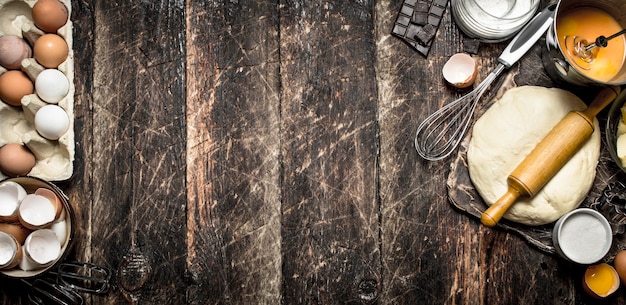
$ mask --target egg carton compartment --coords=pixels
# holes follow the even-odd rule
[[[21,106],[11,106],[5,101],[0,102],[0,147],[10,143],[22,143],[35,155],[35,165],[27,175],[50,181],[61,181],[69,179],[73,173],[73,164],[75,152],[74,131],[74,64],[72,32],[72,21],[68,18],[66,23],[55,33],[64,39],[68,47],[68,57],[55,68],[65,76],[69,82],[69,88],[66,95],[57,102],[44,101],[35,90],[21,99]],[[39,0],[0,0],[0,37],[7,35],[15,35],[27,42],[34,51],[34,42],[46,33],[35,25],[32,11],[33,7]],[[53,104],[61,107],[66,113],[69,120],[69,129],[57,139],[50,140],[37,131],[34,121],[35,115],[42,107]],[[21,71],[25,73],[34,85],[38,75],[47,68],[41,65],[34,57],[34,52],[32,56],[21,61]],[[71,16],[71,2],[67,0],[58,0],[68,10],[68,16]],[[0,65],[0,75],[12,71]],[[0,179],[8,178],[6,173],[0,172]]]

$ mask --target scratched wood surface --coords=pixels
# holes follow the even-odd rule
[[[420,120],[466,91],[450,89],[439,76],[446,58],[463,49],[464,39],[447,10],[427,59],[390,34],[402,0],[305,1],[301,0],[215,1],[165,1],[74,0],[73,7],[76,99],[76,132],[77,148],[74,177],[58,185],[67,192],[78,216],[78,236],[71,257],[112,268],[115,287],[106,296],[85,296],[87,304],[597,304],[583,295],[580,285],[581,268],[539,251],[517,235],[481,226],[477,220],[451,208],[446,183],[454,157],[434,163],[420,159],[413,147],[413,135]],[[542,67],[536,65],[541,46],[537,44],[529,56],[510,70],[508,75],[532,80]],[[489,72],[506,43],[481,46],[477,55],[481,78]],[[24,285],[3,279],[0,300],[3,304],[26,304]],[[623,292],[602,304],[625,304]]]

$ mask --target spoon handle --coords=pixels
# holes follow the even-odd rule
[[[550,26],[554,18],[554,12],[557,4],[551,4],[535,16],[512,40],[499,57],[498,61],[503,64],[508,68],[512,66],[516,62],[540,39]]]

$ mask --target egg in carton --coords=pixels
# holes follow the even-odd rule
[[[0,40],[5,36],[16,36],[28,44],[30,53],[19,62],[19,67],[13,69],[0,64],[0,79],[5,72],[20,71],[32,82],[32,91],[19,99],[17,105],[13,105],[0,93],[0,150],[7,144],[18,143],[26,146],[35,158],[35,164],[27,173],[11,174],[6,171],[0,172],[0,179],[11,176],[27,175],[50,181],[61,181],[69,179],[72,174],[75,149],[73,124],[74,120],[74,59],[72,47],[72,39],[71,4],[69,0],[0,0]],[[52,10],[59,9],[59,3],[68,16],[56,31],[36,17],[43,15],[49,19],[53,14],[48,7],[41,9],[45,6],[52,6]],[[65,42],[68,54],[58,61],[58,49],[59,40]],[[50,58],[60,63],[49,63]],[[0,44],[0,56],[3,48]],[[8,87],[13,87],[10,83]]]

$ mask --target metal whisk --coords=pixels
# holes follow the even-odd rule
[[[418,153],[425,159],[432,161],[439,160],[444,158],[451,154],[461,141],[468,128],[473,116],[474,110],[482,95],[491,84],[501,73],[507,67],[500,63],[475,89],[458,99],[446,105],[425,119],[418,127],[415,139],[415,147]]]
[[[461,141],[471,122],[476,104],[486,90],[491,84],[505,69],[509,68],[523,56],[545,32],[552,23],[556,4],[551,4],[533,18],[513,39],[498,58],[498,65],[474,90],[440,109],[428,117],[418,126],[415,139],[415,147],[419,155],[426,160],[435,161],[448,157],[456,148]]]
[[[51,271],[46,275],[33,281],[23,280],[21,281],[30,287],[28,298],[31,304],[44,305],[54,304],[59,305],[81,305],[85,303],[79,292],[95,294],[103,294],[108,292],[111,286],[111,272],[109,269],[89,263],[79,262],[69,262],[60,264],[56,271]]]

